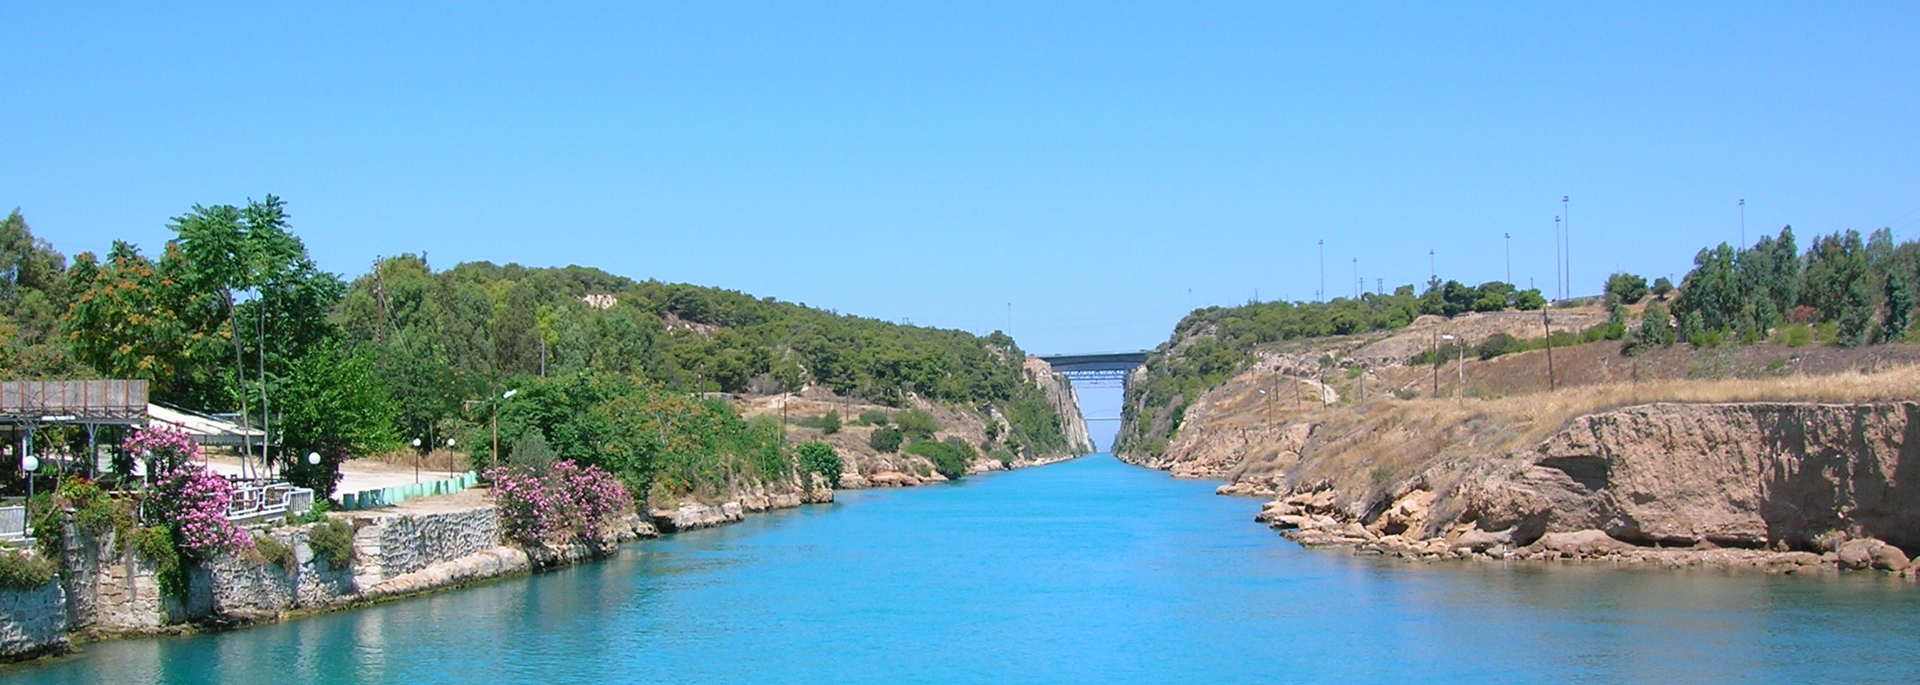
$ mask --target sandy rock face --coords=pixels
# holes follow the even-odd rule
[[[1920,447],[1915,403],[1844,405],[1779,403],[1654,404],[1579,417],[1539,446],[1519,471],[1474,492],[1473,508],[1486,518],[1481,528],[1511,524],[1547,531],[1595,529],[1629,542],[1687,545],[1704,542],[1741,548],[1778,544],[1804,549],[1828,531],[1850,531],[1910,546],[1920,542],[1920,464],[1906,454]]]

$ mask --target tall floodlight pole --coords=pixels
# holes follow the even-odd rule
[[[1741,248],[1745,248],[1747,244],[1745,236],[1744,217],[1744,199],[1740,199],[1738,203],[1740,216],[1740,229],[1741,240],[1740,244]]]
[[[1435,250],[1431,249],[1429,250],[1430,262],[1430,280],[1437,280],[1437,270],[1435,258]]]
[[[1564,263],[1561,227],[1561,220],[1560,216],[1554,216],[1554,235],[1556,243],[1556,282],[1555,287],[1557,301],[1565,299],[1565,288]]]
[[[1324,239],[1318,240],[1319,250],[1319,267],[1320,275],[1318,296],[1323,302],[1326,296],[1325,285],[1324,252]]]
[[[1506,278],[1506,282],[1512,284],[1511,267],[1511,237],[1510,233],[1503,233],[1503,238],[1505,242]]]
[[[1352,258],[1355,282],[1354,298],[1357,300],[1359,297],[1359,292],[1362,286],[1359,284],[1363,282],[1358,275],[1357,266],[1357,257]]]
[[[1565,220],[1563,227],[1566,237],[1566,247],[1565,256],[1566,264],[1565,275],[1567,296],[1571,297],[1573,277],[1571,271],[1571,241],[1569,196],[1563,195],[1563,212],[1562,216]]]

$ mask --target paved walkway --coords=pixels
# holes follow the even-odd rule
[[[335,488],[335,492],[348,493],[451,478],[460,473],[422,469],[417,474],[412,467],[365,459],[356,459],[342,464],[341,470],[342,478]],[[208,467],[216,473],[229,476],[238,476],[242,474],[241,463],[237,457],[209,457]]]

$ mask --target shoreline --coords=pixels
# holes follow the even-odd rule
[[[1253,520],[1271,526],[1282,537],[1307,549],[1348,549],[1352,555],[1396,557],[1411,561],[1439,561],[1608,564],[1630,568],[1676,570],[1703,569],[1803,576],[1834,576],[1859,573],[1876,574],[1920,585],[1920,564],[1913,564],[1899,548],[1870,537],[1839,540],[1833,549],[1821,552],[1720,546],[1704,542],[1689,546],[1645,546],[1631,544],[1594,529],[1546,533],[1524,545],[1514,543],[1512,529],[1494,534],[1459,525],[1444,536],[1424,537],[1377,533],[1356,520],[1343,520],[1322,496],[1296,495],[1267,502]],[[1219,495],[1242,496],[1238,493],[1216,491]]]
[[[530,576],[618,557],[628,544],[661,536],[742,522],[749,515],[835,502],[835,489],[815,488],[802,492],[769,493],[765,487],[740,492],[720,503],[681,502],[678,507],[625,514],[594,544],[577,543],[531,550],[502,542],[456,557],[439,560],[334,596],[269,611],[223,605],[191,619],[147,625],[106,625],[95,622],[62,632],[57,640],[0,656],[0,670],[15,670],[82,654],[85,646],[108,641],[202,635],[259,627]],[[413,525],[432,517],[469,517],[494,508],[490,502],[449,507],[445,503],[419,499],[411,509],[404,505],[335,515],[356,525],[356,564],[330,573],[336,580],[379,568],[366,549],[380,550],[380,544],[358,531],[376,530],[396,522]],[[211,595],[224,595],[214,576],[221,573],[231,583],[239,571],[253,572],[264,567],[227,556],[198,568],[193,588],[199,600],[222,604]],[[980,466],[969,475],[1016,470],[1065,462],[1083,455],[1017,461],[1010,466]],[[314,525],[273,529],[268,535],[288,537],[292,547],[305,549],[305,532]],[[846,490],[929,486],[945,480],[923,480],[919,483],[880,485]],[[184,610],[170,597],[159,603],[163,615]],[[62,603],[68,600],[63,588],[72,581],[58,577],[49,583],[63,587]],[[302,566],[315,564],[310,551]],[[6,625],[11,617],[0,615],[0,625]]]

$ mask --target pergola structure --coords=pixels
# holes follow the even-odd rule
[[[64,424],[80,425],[86,430],[92,464],[98,464],[97,431],[102,425],[138,425],[148,422],[148,380],[74,380],[70,381],[0,381],[0,424],[5,424],[17,440],[19,450],[9,459],[17,469],[30,452],[33,433],[42,426]]]

